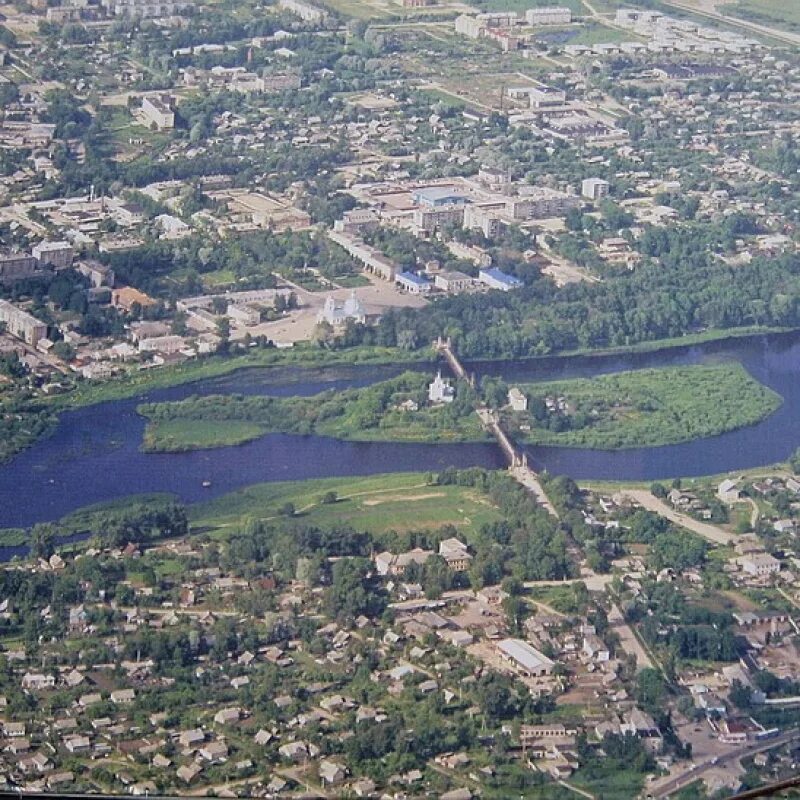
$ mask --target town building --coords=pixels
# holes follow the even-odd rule
[[[463,572],[469,569],[472,560],[472,556],[468,551],[467,546],[458,539],[451,537],[439,543],[439,554],[447,563],[449,568],[456,572]]]
[[[278,6],[282,9],[294,14],[306,22],[317,23],[321,23],[326,21],[328,16],[325,11],[305,2],[301,2],[301,0],[278,0]]]
[[[498,642],[497,649],[501,657],[506,661],[512,664],[516,671],[527,677],[543,677],[552,674],[555,663],[531,645],[523,640],[509,638]]]
[[[609,192],[610,185],[607,181],[597,178],[587,178],[582,181],[581,188],[581,192],[582,196],[594,201],[598,200],[606,196]]]
[[[450,294],[458,294],[472,287],[474,283],[474,278],[459,271],[438,272],[434,277],[434,284],[436,288],[441,290]]]
[[[557,25],[568,24],[572,22],[572,13],[570,8],[558,6],[549,6],[547,7],[534,8],[528,9],[525,13],[525,18],[528,25],[535,26]]]
[[[410,294],[423,295],[429,294],[433,286],[428,280],[412,272],[405,271],[396,274],[395,279],[396,284],[402,289]]]
[[[142,102],[141,111],[146,119],[159,130],[166,130],[174,128],[175,123],[174,104],[173,98],[167,94],[160,94],[158,95],[148,95],[143,98]]]
[[[34,276],[39,270],[40,265],[38,259],[32,255],[10,251],[0,253],[0,283],[4,284],[8,284]]]
[[[40,264],[47,264],[51,265],[57,269],[63,269],[68,268],[72,265],[75,253],[73,248],[68,242],[62,241],[51,242],[44,241],[39,243],[32,248],[32,255],[37,259]]]
[[[3,323],[7,332],[34,347],[47,336],[47,325],[23,310],[18,308],[8,301],[0,299],[0,323]]]
[[[773,556],[767,553],[752,553],[739,557],[737,560],[742,570],[749,575],[756,577],[763,577],[775,574],[780,571],[780,561]]]
[[[518,278],[507,274],[496,268],[491,268],[487,269],[483,269],[479,271],[479,281],[489,288],[504,291],[508,291],[520,288],[524,285]]]

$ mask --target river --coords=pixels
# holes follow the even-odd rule
[[[140,398],[103,403],[63,413],[55,433],[0,467],[0,527],[25,527],[39,521],[54,520],[82,506],[133,494],[168,491],[188,502],[209,499],[253,483],[331,476],[363,475],[386,472],[438,470],[446,466],[499,468],[506,464],[495,444],[400,444],[347,442],[319,436],[269,434],[241,446],[172,454],[147,454],[140,451],[145,422],[134,410],[141,401],[177,400],[195,394],[232,393],[310,396],[326,389],[363,386],[394,376],[409,367],[371,365],[320,369],[290,368],[247,369],[224,377],[147,393]],[[645,367],[739,361],[755,378],[778,392],[785,400],[780,409],[757,425],[711,438],[671,446],[614,451],[532,446],[526,447],[532,466],[580,479],[651,480],[726,472],[784,460],[800,442],[800,332],[736,339],[646,353],[616,355],[556,357],[523,361],[469,363],[469,371],[502,376],[510,382],[584,377]]]

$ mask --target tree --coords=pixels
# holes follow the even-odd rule
[[[286,502],[280,507],[279,512],[282,516],[289,517],[294,517],[296,513],[296,509],[294,503],[290,502]]]
[[[638,673],[635,691],[637,702],[646,710],[651,713],[655,713],[661,711],[661,703],[665,690],[665,686],[661,675],[658,670],[651,668],[644,668]]]
[[[338,502],[338,494],[334,491],[328,491],[322,496],[321,501],[322,504],[329,505],[334,504]]]

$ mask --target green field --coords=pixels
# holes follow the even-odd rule
[[[144,440],[144,449],[150,451],[173,451],[211,448],[237,445],[258,437],[264,432],[261,426],[251,422],[232,420],[223,420],[207,423],[196,420],[179,420],[164,421],[147,429]]]
[[[567,412],[549,413],[546,419],[536,419],[532,409],[526,414],[506,414],[507,421],[520,437],[538,444],[614,449],[665,445],[713,436],[758,422],[776,410],[782,401],[779,395],[759,383],[739,364],[659,368],[607,375],[594,378],[561,381],[522,386],[529,397],[540,400],[563,398],[568,404]],[[518,429],[526,423],[532,425],[529,432]]]
[[[800,31],[800,4],[787,0],[738,0],[736,2],[726,5],[719,9],[722,13],[780,29],[791,31]]]
[[[297,511],[294,520],[300,523],[325,527],[345,524],[370,532],[418,530],[451,524],[468,534],[485,523],[500,519],[500,514],[484,495],[472,487],[430,485],[424,473],[400,473],[365,477],[321,479],[295,482],[258,484],[190,508],[189,513],[193,528],[225,528],[237,526],[246,518],[269,519],[287,519],[279,515],[285,503],[292,503]],[[336,503],[323,503],[322,498],[328,492],[336,492]]]

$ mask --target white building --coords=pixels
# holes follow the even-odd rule
[[[508,393],[508,403],[512,410],[518,412],[523,412],[527,411],[528,403],[528,397],[517,387],[512,387]]]
[[[547,676],[551,674],[555,665],[553,661],[548,658],[542,653],[523,640],[517,639],[504,639],[498,643],[497,648],[502,658],[512,664],[518,672],[529,677],[538,677]]]
[[[8,301],[0,299],[0,323],[4,324],[8,333],[35,347],[41,339],[45,338],[47,334],[47,325],[23,310],[18,308]]]
[[[572,20],[572,13],[570,9],[566,7],[555,6],[528,9],[525,13],[525,18],[528,24],[532,26],[553,25],[569,24]]]
[[[175,118],[173,106],[174,102],[172,97],[167,94],[161,94],[159,95],[148,95],[143,98],[141,109],[145,118],[159,130],[165,130],[174,128]]]
[[[364,306],[356,296],[355,292],[351,292],[350,296],[346,300],[342,301],[330,296],[327,297],[323,308],[318,318],[319,322],[326,321],[335,327],[345,325],[347,321],[352,320],[360,325],[366,323],[366,312]]]
[[[448,403],[452,403],[455,398],[455,390],[448,379],[442,378],[440,370],[433,381],[429,386],[428,396],[430,402],[435,404]]]
[[[778,573],[780,570],[780,562],[770,554],[766,553],[753,553],[741,557],[737,560],[743,571],[748,574],[757,577],[762,577]]]
[[[581,192],[582,196],[595,201],[609,194],[610,185],[607,181],[597,178],[587,178],[582,181],[581,188]]]

